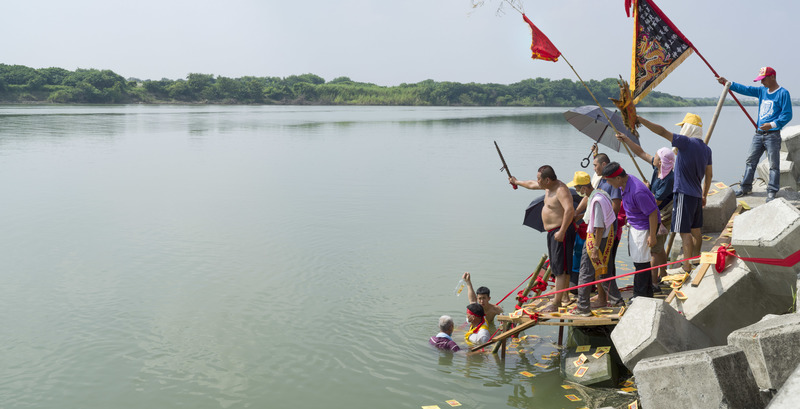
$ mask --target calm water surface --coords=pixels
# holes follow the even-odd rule
[[[556,363],[547,370],[533,365],[554,350],[558,332],[545,327],[527,332],[537,336],[524,355],[510,355],[504,364],[492,356],[443,355],[427,346],[427,338],[437,332],[437,316],[447,313],[462,322],[467,300],[452,293],[462,271],[472,271],[476,285],[488,285],[496,302],[528,276],[545,249],[543,235],[521,224],[524,209],[537,192],[510,189],[491,141],[497,140],[515,177],[534,178],[539,165],[549,162],[566,181],[589,151],[591,141],[562,120],[563,109],[494,108],[129,106],[4,106],[0,108],[1,251],[0,330],[0,406],[19,408],[278,408],[333,407],[350,408],[446,406],[445,400],[456,399],[466,407],[577,408],[587,404],[565,400]],[[725,108],[712,140],[716,179],[732,183],[739,178],[750,133],[747,120],[736,108]],[[674,131],[685,110],[643,110],[648,118]],[[660,138],[643,129],[643,145],[649,153],[664,145]],[[692,109],[709,124],[714,108]],[[633,174],[630,158],[612,153]],[[521,370],[539,374],[534,379],[520,375]]]

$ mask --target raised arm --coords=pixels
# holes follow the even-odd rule
[[[465,272],[462,276],[462,278],[466,283],[467,288],[467,292],[469,303],[477,303],[477,296],[474,290],[473,286],[471,282],[471,276],[469,272]]]
[[[673,138],[673,134],[660,125],[651,122],[647,120],[640,116],[637,116],[638,121],[651,131],[656,134],[663,137],[671,143]]]
[[[627,136],[623,134],[618,132],[616,136],[618,140],[626,144],[631,150],[636,155],[644,160],[648,163],[652,164],[653,157],[647,153],[638,145],[632,142]]]

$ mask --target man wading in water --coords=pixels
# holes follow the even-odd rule
[[[547,240],[551,272],[555,277],[556,291],[567,289],[572,269],[572,258],[576,232],[573,221],[575,213],[572,196],[566,184],[558,180],[552,167],[548,165],[539,167],[536,180],[520,181],[512,176],[508,179],[511,184],[529,189],[545,189],[544,204],[541,215],[544,227],[548,231]],[[541,312],[556,312],[564,300],[563,307],[568,303],[569,295],[564,292],[559,292],[554,295],[553,302]]]

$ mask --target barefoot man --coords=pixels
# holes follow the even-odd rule
[[[519,181],[513,176],[509,178],[510,183],[530,189],[541,189],[545,190],[544,204],[541,215],[544,227],[547,232],[547,241],[551,272],[555,278],[556,291],[567,288],[572,270],[572,258],[575,236],[573,199],[566,184],[558,180],[552,167],[548,165],[539,167],[536,180]],[[563,301],[568,301],[568,295],[563,292],[559,292],[554,295],[553,301],[542,312],[556,312],[561,305]]]

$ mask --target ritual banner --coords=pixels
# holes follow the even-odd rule
[[[636,0],[634,7],[634,35],[630,86],[633,98],[633,104],[637,103],[662,81],[694,51],[692,45],[657,6],[649,0]]]

